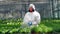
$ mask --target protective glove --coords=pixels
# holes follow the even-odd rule
[[[28,26],[31,26],[32,24],[32,22],[28,22]]]

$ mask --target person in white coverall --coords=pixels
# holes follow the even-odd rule
[[[28,11],[29,10],[25,15],[23,21],[24,25],[30,26],[34,26],[32,25],[37,26],[39,25],[37,24],[39,24],[41,19],[40,16],[39,12],[35,10],[35,5],[34,4],[30,4],[29,7]]]

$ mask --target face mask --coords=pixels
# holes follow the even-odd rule
[[[31,6],[29,9],[29,12],[34,12],[34,10]]]

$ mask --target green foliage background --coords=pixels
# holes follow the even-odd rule
[[[28,28],[22,28],[24,29],[20,28],[22,21],[22,19],[20,18],[18,19],[8,19],[0,20],[0,33],[7,33],[8,31],[8,33],[21,32],[31,32],[31,30]],[[60,20],[54,19],[55,20],[51,19],[53,20],[44,19],[46,20],[41,20],[40,25],[39,23],[38,27],[34,27],[33,26],[32,31],[36,32],[43,32],[41,33],[46,32],[44,33],[48,32],[57,31],[55,32],[60,32]]]

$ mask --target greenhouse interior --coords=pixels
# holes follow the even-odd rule
[[[59,13],[60,9],[60,0],[0,0],[0,34],[60,34],[60,11]],[[26,28],[20,28],[21,26],[22,21],[23,23],[23,19],[26,13],[27,11],[28,13],[28,8],[30,3],[31,5],[33,3],[35,6],[37,11],[40,13],[41,17],[41,21],[38,25],[38,27],[33,27],[32,29]]]

